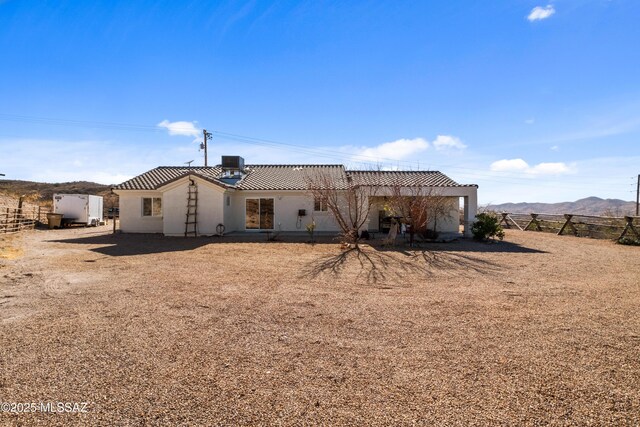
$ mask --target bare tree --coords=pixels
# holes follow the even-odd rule
[[[375,174],[371,174],[366,184],[356,181],[345,174],[343,170],[339,173],[327,170],[314,170],[306,175],[305,178],[308,190],[313,195],[315,202],[325,206],[328,211],[332,213],[339,228],[342,241],[353,245],[357,248],[360,237],[360,230],[368,221],[372,202],[371,198],[375,196],[379,187],[375,181]]]
[[[437,236],[437,231],[438,221],[447,217],[452,209],[451,201],[452,197],[443,196],[440,189],[430,187],[428,191],[427,200],[427,214],[433,222],[432,232]],[[456,216],[456,224],[458,224],[459,220]]]
[[[447,214],[450,207],[450,198],[441,195],[438,189],[433,187],[413,186],[407,186],[398,181],[391,185],[391,196],[388,198],[387,205],[392,215],[401,217],[401,222],[405,224],[410,237],[410,245],[414,244],[414,238],[416,234],[424,238],[437,235],[437,229],[438,219],[443,217]]]

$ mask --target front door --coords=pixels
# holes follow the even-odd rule
[[[274,198],[246,198],[245,227],[248,230],[274,230]]]

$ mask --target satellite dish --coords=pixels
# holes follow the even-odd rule
[[[190,160],[192,161],[188,161],[184,163],[188,165],[188,167],[191,167],[191,163],[195,161],[194,160]]]

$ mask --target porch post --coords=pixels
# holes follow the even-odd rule
[[[471,229],[472,225],[475,221],[477,210],[477,188],[471,188],[468,195],[464,197],[464,237],[472,237]]]

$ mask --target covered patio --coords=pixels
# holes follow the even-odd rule
[[[408,188],[404,192],[408,198],[424,197],[426,210],[432,209],[435,211],[428,215],[429,219],[426,227],[442,235],[471,237],[471,227],[474,221],[477,210],[477,187],[449,187],[428,189],[423,194],[431,194],[426,196],[417,196]],[[403,223],[402,215],[394,211],[392,202],[393,198],[388,189],[382,189],[379,195],[370,197],[371,205],[367,230],[373,233],[387,233],[391,225],[391,218]],[[429,204],[431,199],[434,204]],[[439,206],[434,207],[435,203]]]

